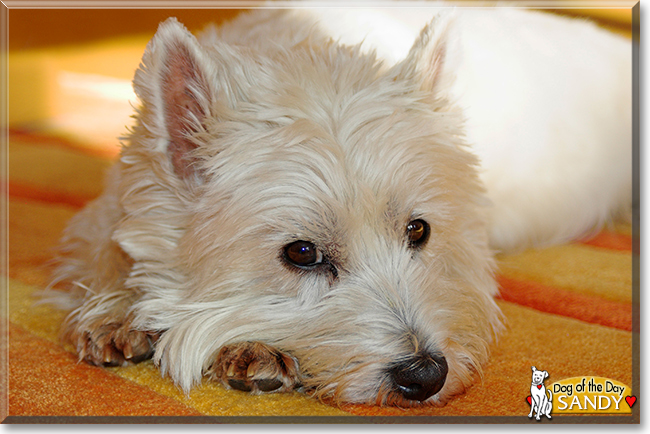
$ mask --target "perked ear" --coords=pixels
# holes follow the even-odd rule
[[[404,60],[397,65],[399,77],[418,81],[421,89],[432,93],[436,97],[440,96],[443,89],[450,85],[454,76],[446,71],[453,71],[453,66],[449,64],[454,61],[454,56],[451,56],[450,43],[450,31],[455,22],[456,13],[455,9],[442,9],[421,32]]]
[[[134,80],[134,87],[138,96],[145,106],[140,116],[151,116],[142,122],[149,122],[146,126],[159,140],[158,147],[168,154],[175,174],[184,180],[197,174],[191,152],[198,147],[195,134],[204,130],[204,120],[211,115],[210,110],[215,97],[215,81],[212,76],[215,71],[212,61],[205,53],[194,36],[173,17],[160,24],[156,34],[148,45]]]

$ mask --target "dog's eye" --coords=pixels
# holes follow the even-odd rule
[[[430,232],[430,228],[427,222],[421,219],[417,219],[412,221],[407,224],[406,230],[409,246],[409,247],[414,248],[420,247],[425,244],[428,239]]]
[[[285,259],[290,263],[298,267],[310,268],[311,267],[323,263],[323,256],[319,249],[312,243],[307,241],[297,241],[287,245],[284,249]]]

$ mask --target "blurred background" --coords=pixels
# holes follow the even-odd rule
[[[234,17],[243,11],[238,9],[10,9],[8,13],[9,21],[9,54],[8,58],[9,94],[8,103],[9,127],[13,134],[30,133],[42,133],[61,137],[73,144],[109,156],[120,151],[117,137],[124,134],[137,100],[131,88],[131,81],[147,42],[155,33],[158,23],[174,15],[192,31],[200,30],[209,22],[219,23]],[[629,36],[631,32],[632,14],[629,8],[615,9],[575,8],[565,7],[563,2],[546,2],[548,12],[589,18],[612,30]]]

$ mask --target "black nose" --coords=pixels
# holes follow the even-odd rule
[[[389,373],[393,380],[395,389],[406,399],[420,401],[424,401],[439,392],[442,388],[445,382],[448,371],[448,366],[445,357],[440,354],[419,354],[400,363],[390,369]]]

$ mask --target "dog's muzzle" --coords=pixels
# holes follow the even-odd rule
[[[404,398],[409,400],[422,402],[439,392],[444,385],[448,371],[448,366],[445,357],[441,354],[418,354],[413,357],[405,360],[395,365],[388,371],[389,375],[393,382],[393,389]]]

